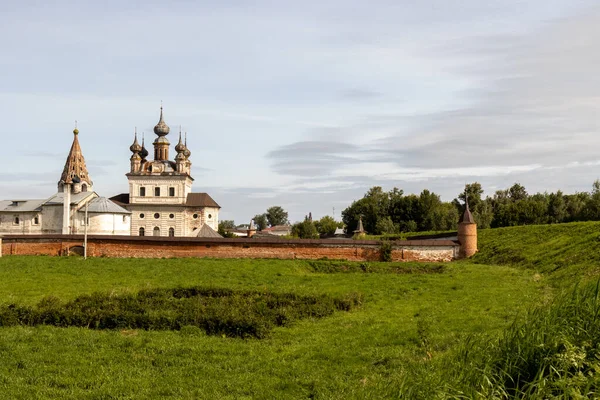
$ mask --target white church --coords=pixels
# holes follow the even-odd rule
[[[86,230],[89,235],[115,235],[189,237],[221,237],[217,232],[220,206],[206,193],[192,193],[192,184],[190,153],[179,132],[179,141],[175,148],[177,154],[174,161],[169,160],[169,142],[166,137],[170,130],[163,118],[163,111],[161,106],[160,119],[154,130],[157,137],[154,141],[154,160],[146,160],[149,154],[144,145],[137,142],[137,133],[131,146],[130,172],[126,174],[129,182],[129,192],[109,198],[101,197],[93,190],[93,186],[78,139],[79,132],[77,128],[73,131],[74,137],[58,186],[57,193],[46,199],[26,200],[18,199],[0,200],[0,234],[83,234]],[[85,222],[87,213],[87,228]]]

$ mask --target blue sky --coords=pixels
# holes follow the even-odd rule
[[[0,107],[3,111],[3,171],[0,175],[0,199],[49,197],[55,190],[71,142],[74,120],[78,120],[82,147],[96,191],[104,197],[127,191],[127,173],[134,126],[151,142],[162,99],[173,145],[180,125],[188,134],[195,191],[207,191],[223,208],[220,218],[243,223],[272,205],[282,205],[294,222],[310,212],[316,217],[334,213],[339,220],[341,211],[375,185],[418,193],[426,187],[450,201],[468,182],[481,181],[487,195],[520,181],[530,192],[561,189],[568,193],[587,190],[600,175],[599,137],[600,75],[600,7],[587,0],[352,1],[310,1],[298,2],[265,1],[73,2],[2,2],[3,23],[0,27]]]

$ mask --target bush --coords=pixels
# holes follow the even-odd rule
[[[189,331],[191,327],[197,327],[209,334],[245,338],[262,338],[267,336],[274,326],[285,326],[297,320],[309,317],[319,318],[328,316],[337,310],[347,311],[361,303],[361,295],[351,295],[344,298],[333,298],[326,296],[302,296],[292,293],[267,293],[252,291],[237,291],[225,288],[195,287],[183,288],[179,287],[172,289],[149,289],[115,296],[107,293],[96,293],[80,296],[70,302],[62,303],[56,297],[45,297],[34,307],[22,307],[15,305],[0,306],[0,326],[29,325],[50,325],[60,327],[74,326],[95,329],[134,329],[157,330],[179,330],[185,327]]]
[[[393,247],[391,242],[389,241],[381,241],[379,250],[380,254],[380,261],[385,262],[391,262],[392,260],[392,253]]]

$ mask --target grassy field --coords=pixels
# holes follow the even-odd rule
[[[591,279],[597,272],[598,222],[480,231],[480,253],[474,260],[439,264],[407,264],[318,262],[285,260],[137,259],[22,257],[0,257],[0,305],[34,306],[51,295],[66,303],[80,296],[97,292],[115,296],[135,294],[141,290],[198,286],[264,293],[341,297],[354,293],[362,294],[362,303],[348,311],[337,311],[324,318],[302,318],[288,326],[276,327],[264,338],[239,339],[223,335],[210,335],[195,326],[185,326],[179,330],[150,330],[132,329],[96,330],[78,327],[20,326],[0,327],[0,392],[3,398],[119,399],[134,398],[335,398],[445,398],[462,396],[460,389],[453,389],[447,368],[469,369],[456,361],[473,340],[473,349],[492,354],[484,346],[514,328],[514,321],[527,318],[529,308],[551,302],[555,295],[584,277]]]

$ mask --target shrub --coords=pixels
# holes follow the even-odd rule
[[[198,287],[178,288],[169,289],[148,289],[116,296],[105,293],[96,293],[80,296],[70,302],[62,303],[56,297],[45,297],[34,307],[23,307],[12,305],[0,307],[0,326],[27,325],[51,325],[61,327],[75,326],[93,329],[135,329],[158,330],[179,330],[185,327],[189,331],[192,326],[203,330],[208,334],[245,338],[265,338],[274,326],[284,326],[300,319],[310,317],[319,318],[328,316],[337,310],[347,311],[361,303],[361,296],[353,294],[343,298],[332,298],[324,295],[302,296],[292,293],[267,293],[252,291],[237,291],[225,288]]]

